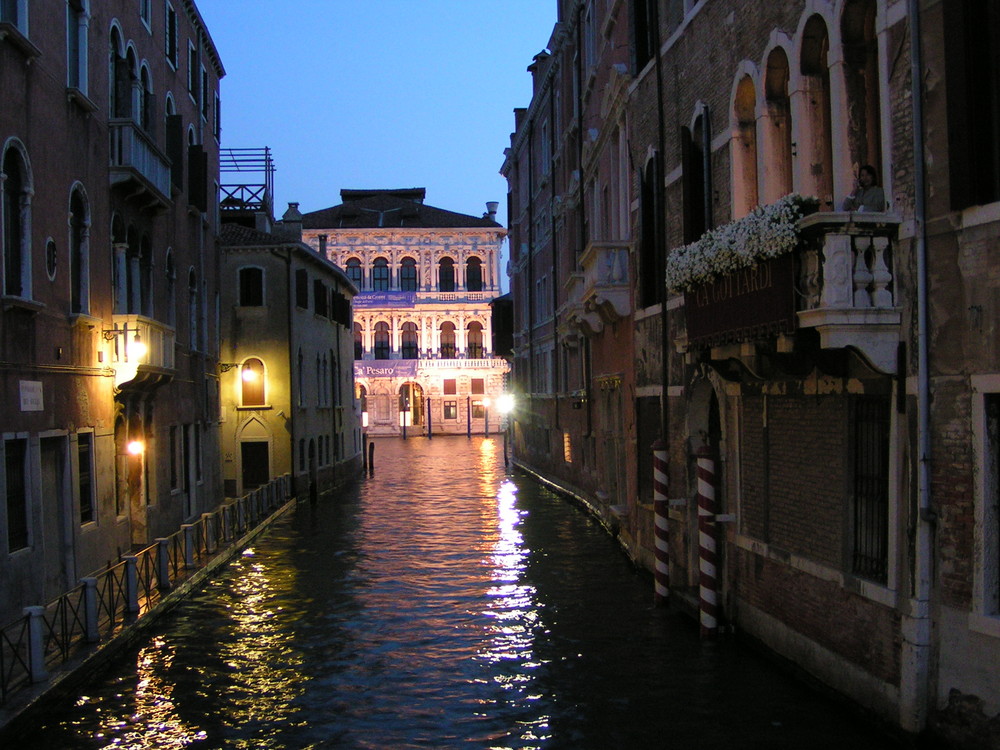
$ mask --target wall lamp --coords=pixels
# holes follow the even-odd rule
[[[220,362],[218,365],[220,372],[224,373],[228,372],[234,368],[239,367],[241,363],[226,363]]]
[[[109,342],[115,341],[118,336],[122,336],[125,343],[125,355],[131,360],[141,359],[147,354],[148,348],[138,333],[134,333],[131,341],[128,340],[128,334],[133,333],[127,328],[118,328],[114,329],[102,329],[103,338]]]

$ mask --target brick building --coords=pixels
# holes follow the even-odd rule
[[[218,302],[217,218],[214,195],[217,186],[221,61],[194,3],[187,0],[38,3],[16,0],[0,5],[0,234],[3,254],[0,370],[3,502],[0,506],[0,623],[20,615],[22,606],[43,604],[136,545],[176,531],[183,522],[214,506],[220,498],[216,306]]]
[[[536,81],[531,105],[519,111],[502,172],[509,178],[515,333],[514,376],[528,407],[515,413],[515,449],[519,462],[583,496],[644,564],[653,568],[654,543],[650,445],[659,438],[667,443],[670,585],[673,601],[699,608],[705,626],[739,628],[907,732],[934,731],[962,744],[955,716],[985,736],[987,718],[1000,714],[1000,519],[998,515],[998,390],[996,250],[1000,233],[1000,98],[998,49],[1000,12],[983,0],[725,2],[721,0],[564,0],[548,48],[528,67]],[[885,180],[876,206],[845,203],[866,164]],[[597,406],[621,382],[621,424]],[[625,460],[607,468],[616,453],[601,436],[620,428]],[[593,271],[594,250],[620,244],[624,260],[611,254]],[[582,382],[572,387],[571,352],[580,351]],[[699,475],[714,487],[714,501],[699,500]],[[589,445],[595,459],[576,461],[573,445]],[[619,294],[615,269],[626,269],[626,290]],[[572,409],[594,418],[573,421]]]

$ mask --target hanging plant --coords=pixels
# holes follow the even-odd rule
[[[709,283],[718,277],[754,265],[759,261],[780,256],[792,251],[799,243],[798,222],[802,217],[816,210],[819,201],[815,198],[789,194],[770,204],[756,207],[745,217],[708,231],[696,241],[673,250],[668,256],[666,264],[666,282],[668,290],[675,292],[689,291],[698,286]]]

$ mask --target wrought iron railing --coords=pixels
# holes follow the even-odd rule
[[[149,612],[170,589],[190,578],[213,559],[231,550],[245,533],[254,528],[290,499],[292,492],[291,476],[286,474],[241,498],[228,502],[171,535],[133,553],[122,556],[120,560],[97,573],[82,579],[78,585],[46,605],[25,607],[22,616],[0,628],[0,706],[21,689],[48,680],[50,668],[58,668],[86,647],[106,641]]]

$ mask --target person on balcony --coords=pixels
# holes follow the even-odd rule
[[[843,201],[843,210],[853,212],[883,212],[887,208],[883,189],[878,184],[876,169],[870,165],[865,165],[860,168],[858,176],[855,182],[855,190]]]

